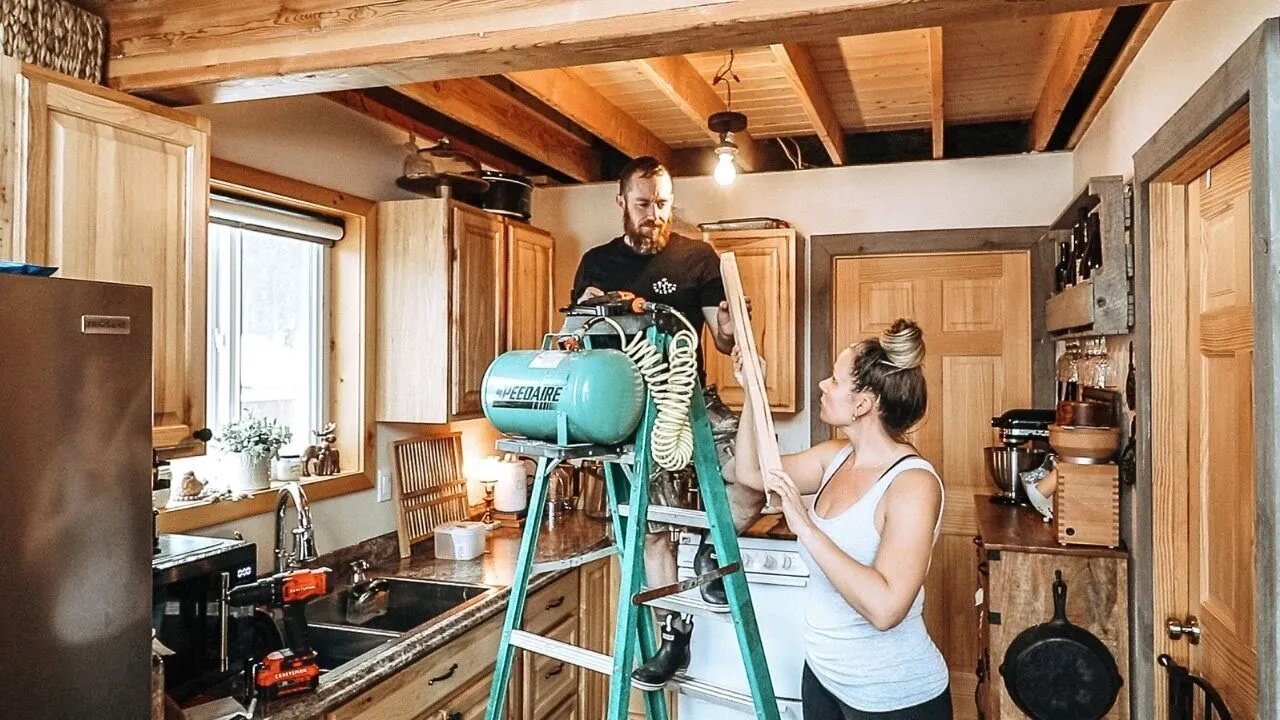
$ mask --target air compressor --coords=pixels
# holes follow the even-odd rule
[[[631,441],[650,397],[658,410],[652,435],[654,460],[662,467],[676,471],[688,464],[692,454],[692,438],[688,420],[689,403],[697,385],[696,364],[697,338],[686,318],[669,306],[628,297],[565,309],[578,326],[575,332],[566,331],[548,336],[541,350],[514,350],[496,358],[485,374],[481,390],[483,411],[493,425],[505,434],[560,444],[587,443],[610,446]],[[655,315],[668,315],[684,326],[670,336],[665,357],[649,338],[651,326],[655,326]],[[614,328],[624,349],[588,349],[582,338],[600,324]],[[635,333],[628,341],[623,325]],[[619,317],[619,307],[624,306],[625,317]],[[608,327],[598,327],[595,332],[608,331]]]

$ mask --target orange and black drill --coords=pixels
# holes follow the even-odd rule
[[[265,701],[314,690],[319,682],[320,670],[308,641],[305,605],[309,600],[328,594],[331,589],[331,572],[329,568],[289,570],[228,591],[227,602],[233,606],[264,606],[283,609],[285,648],[268,653],[254,668],[253,684],[258,698]]]

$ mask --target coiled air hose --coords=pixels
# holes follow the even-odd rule
[[[669,471],[678,471],[687,466],[692,459],[693,445],[692,431],[689,419],[689,409],[697,381],[697,356],[698,338],[688,320],[680,313],[669,306],[657,303],[646,303],[647,308],[666,312],[678,318],[686,326],[674,334],[669,342],[666,359],[648,339],[643,331],[637,333],[623,350],[638,367],[657,408],[657,412],[650,438],[653,458],[660,467]]]

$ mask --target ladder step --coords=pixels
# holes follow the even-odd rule
[[[616,545],[609,545],[576,557],[559,560],[533,563],[531,567],[532,576],[546,573],[563,571],[591,563],[620,553]]]
[[[648,520],[689,527],[694,527],[706,529],[710,528],[709,520],[705,512],[701,511],[662,505],[650,505],[648,509]],[[618,504],[619,514],[630,517],[629,504]]]
[[[731,690],[699,680],[680,672],[675,675],[667,684],[668,688],[686,696],[727,707],[754,711],[754,703],[751,695]]]
[[[549,638],[520,630],[512,630],[510,637],[510,645],[521,648],[605,675],[610,675],[613,671],[613,658],[607,655]]]
[[[698,615],[711,615],[728,616],[730,610],[729,606],[710,605],[703,600],[698,589],[655,599],[644,603],[645,605],[682,613]]]

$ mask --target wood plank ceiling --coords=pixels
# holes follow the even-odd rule
[[[1087,9],[1055,14],[990,9],[975,13],[947,0],[928,0],[944,24],[845,36],[798,31],[777,34],[778,43],[734,46],[732,70],[740,82],[712,86],[711,80],[725,65],[730,51],[719,49],[634,59],[624,46],[613,53],[618,60],[552,68],[523,67],[523,60],[508,62],[504,74],[465,78],[449,69],[441,79],[351,90],[312,74],[302,89],[329,90],[326,97],[427,138],[448,134],[472,149],[490,166],[547,175],[560,181],[588,181],[611,177],[622,161],[643,154],[655,155],[684,173],[706,172],[718,137],[706,127],[707,115],[728,108],[748,116],[748,130],[734,137],[740,148],[736,163],[747,171],[856,163],[1072,148],[1169,3],[1135,4],[1105,0],[1057,2],[1057,6]],[[142,3],[83,0],[107,16],[112,35],[112,77],[116,85],[179,99],[165,78],[135,70],[164,65],[156,51],[165,25],[145,22]],[[727,34],[765,38],[763,10]],[[844,11],[868,21],[886,18],[852,1]],[[593,50],[575,57],[603,57],[593,38],[582,41]],[[1021,5],[1051,8],[1055,3],[1038,0]],[[724,39],[710,39],[703,47],[724,47]],[[414,74],[406,70],[377,80]],[[358,88],[369,79],[350,81]]]

